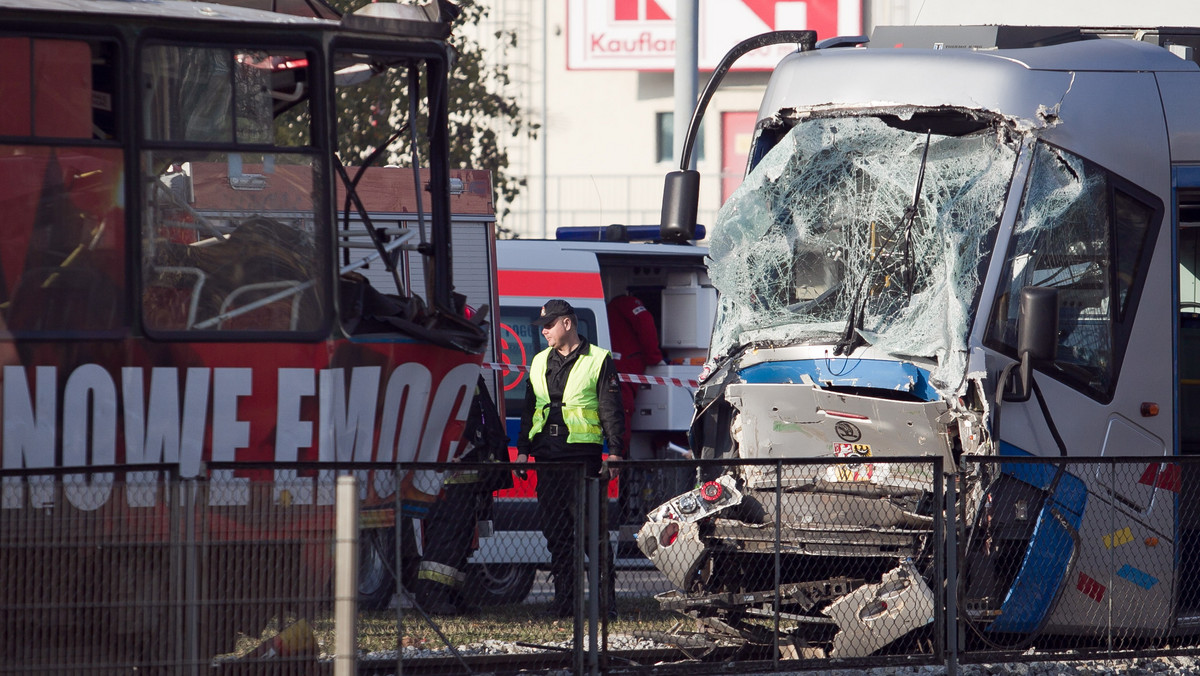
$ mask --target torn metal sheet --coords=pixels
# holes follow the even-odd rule
[[[865,585],[836,601],[823,611],[838,624],[840,631],[835,635],[830,656],[837,658],[867,656],[911,631],[934,621],[934,593],[910,561],[904,561],[901,565],[885,574],[879,584]]]
[[[694,522],[681,522],[673,520],[649,521],[643,525],[638,534],[638,547],[647,558],[677,587],[682,590],[688,589],[699,568],[709,555],[708,546],[701,540],[699,526]]]

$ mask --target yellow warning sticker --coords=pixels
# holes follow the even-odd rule
[[[1126,527],[1111,534],[1103,536],[1103,540],[1106,547],[1110,549],[1129,543],[1134,539],[1130,528]]]

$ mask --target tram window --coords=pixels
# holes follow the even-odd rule
[[[114,43],[102,40],[35,39],[20,37],[0,37],[0,135],[60,138],[112,140],[117,128],[114,117],[116,48]]]
[[[1119,189],[1113,189],[1114,265],[1116,273],[1117,309],[1117,320],[1123,320],[1128,307],[1130,294],[1138,272],[1137,268],[1143,257],[1153,212],[1151,208]]]
[[[1179,343],[1177,351],[1179,399],[1180,449],[1183,454],[1200,455],[1200,190],[1181,188],[1176,193],[1178,208],[1178,235],[1179,321]],[[1184,472],[1200,471],[1200,464],[1193,469],[1184,466]]]
[[[1153,225],[1160,220],[1149,199],[1137,198],[1121,181],[1093,163],[1065,151],[1042,144],[1037,147],[998,293],[987,342],[1015,357],[1019,290],[1031,285],[1058,289],[1059,305],[1059,344],[1052,374],[1100,401],[1110,399],[1132,321],[1132,313],[1144,268]]]
[[[110,41],[13,37],[0,37],[0,135],[9,139],[0,143],[0,208],[0,312],[5,328],[18,335],[70,336],[79,333],[110,333],[121,330],[126,321],[125,284],[125,223],[122,189],[125,182],[122,150],[109,143],[116,135],[116,45]]]
[[[207,331],[310,332],[320,329],[325,319],[324,287],[319,281],[328,276],[325,254],[320,254],[312,195],[316,189],[314,165],[292,156],[287,164],[272,164],[272,157],[235,154],[176,153],[150,153],[150,164],[160,168],[151,193],[143,235],[144,284],[143,315],[147,329],[167,331],[190,330]],[[263,184],[241,191],[231,185],[234,164],[243,177],[263,177]]]
[[[120,202],[123,173],[122,152],[117,148],[63,146],[51,147],[30,145],[0,145],[0,213],[4,214],[0,237],[0,309],[8,329],[16,333],[102,332],[120,328],[125,322],[124,281],[124,210]]]
[[[148,332],[198,332],[314,335],[328,325],[331,304],[328,299],[332,271],[323,234],[328,228],[326,210],[320,202],[320,166],[310,142],[304,80],[310,58],[306,54],[217,47],[153,45],[145,49],[142,69],[147,149],[142,156],[146,185],[142,243],[142,321]],[[222,151],[207,150],[220,143]]]
[[[144,137],[149,140],[257,144],[303,145],[311,142],[307,127],[295,121],[308,119],[303,77],[309,60],[304,54],[225,48],[160,45],[148,47],[144,52],[143,81],[145,120]],[[276,115],[286,110],[291,111],[287,117],[276,120]]]

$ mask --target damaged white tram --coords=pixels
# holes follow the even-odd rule
[[[1194,30],[1110,31],[997,27],[878,29],[874,38],[805,44],[777,65],[763,100],[745,182],[723,207],[710,237],[710,276],[720,295],[718,315],[691,436],[696,457],[757,459],[855,457],[859,466],[806,465],[735,467],[651,512],[638,537],[641,550],[679,587],[661,603],[698,618],[714,633],[754,639],[750,617],[779,609],[780,630],[833,656],[867,655],[928,629],[936,611],[934,511],[942,508],[927,464],[888,464],[888,458],[937,455],[961,492],[958,606],[981,638],[1016,646],[1038,635],[1087,635],[1109,626],[1125,637],[1194,632],[1200,623],[1199,565],[1188,555],[1198,527],[1188,468],[1163,459],[1200,450],[1199,360],[1190,356],[1200,338],[1200,286],[1196,279],[1200,226],[1200,72],[1189,45],[1200,43]],[[1146,470],[1123,482],[1092,465],[962,463],[962,456],[1146,457]],[[697,180],[684,158],[664,197],[664,231],[691,227]],[[1112,533],[1135,547],[1117,552]]]

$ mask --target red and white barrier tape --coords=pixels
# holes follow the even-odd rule
[[[682,387],[694,389],[699,387],[697,380],[634,374],[621,373],[618,378],[622,381],[650,385],[664,385]],[[491,370],[526,373],[529,369],[527,365],[519,365],[485,362],[481,365],[484,370]]]

